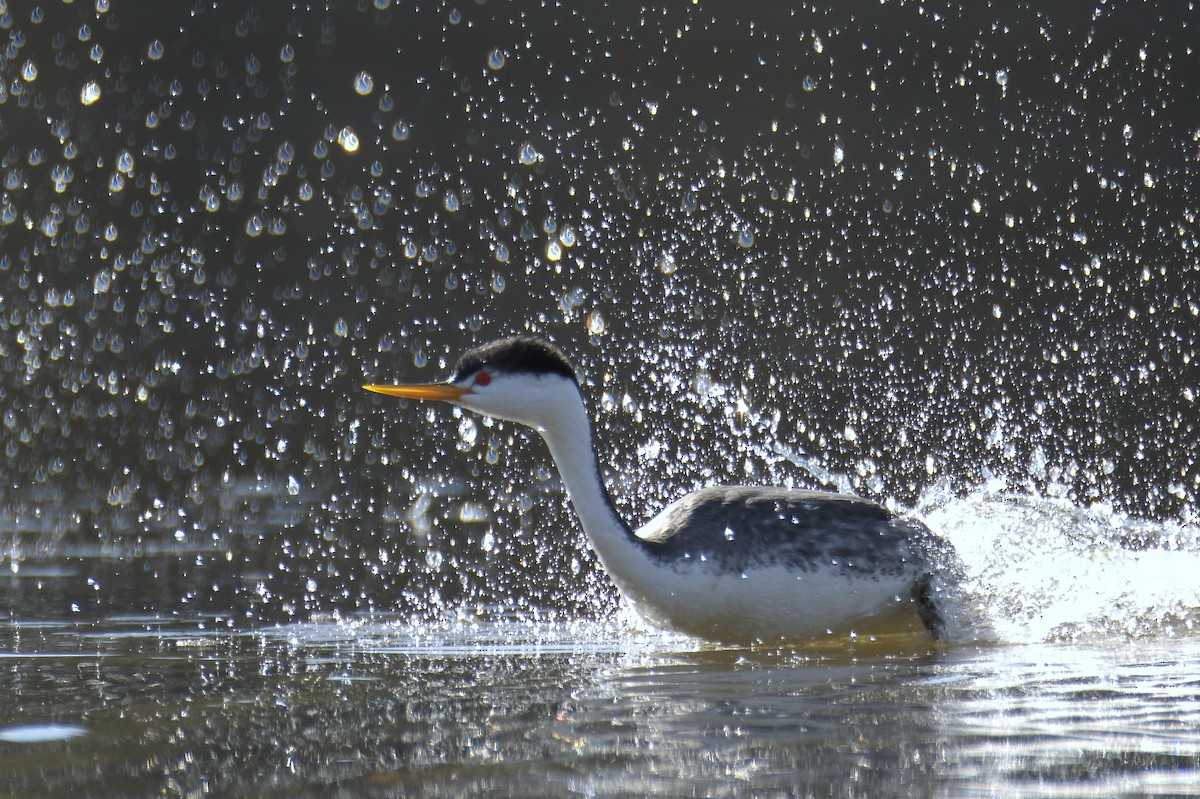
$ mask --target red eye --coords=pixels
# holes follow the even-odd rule
[[[491,380],[491,375],[486,372],[479,372],[474,379],[474,384],[480,386],[486,386],[490,384]]]

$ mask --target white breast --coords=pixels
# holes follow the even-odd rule
[[[902,577],[858,577],[832,568],[801,572],[782,566],[771,566],[739,574],[708,568],[701,562],[667,567],[646,561],[637,574],[613,575],[623,593],[649,622],[712,640],[738,642],[811,639],[832,631],[847,630],[911,606],[909,582]]]

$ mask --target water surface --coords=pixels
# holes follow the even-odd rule
[[[414,626],[398,619],[294,624],[247,632],[219,632],[200,620],[114,617],[86,624],[15,622],[4,624],[0,716],[0,787],[16,795],[446,796],[451,795],[593,796],[764,795],[1127,796],[1192,795],[1200,778],[1200,637],[1149,641],[934,647],[912,640],[888,653],[842,645],[791,651],[721,649],[603,621],[451,621]],[[43,736],[13,741],[4,731],[41,726]]]
[[[449,603],[410,613],[303,614],[284,596],[280,623],[270,623],[268,578],[252,556],[233,560],[209,546],[139,554],[84,552],[27,558],[3,581],[7,621],[0,627],[0,789],[19,795],[447,796],[841,795],[848,796],[1187,796],[1200,780],[1200,588],[1187,579],[1197,560],[1193,526],[1153,525],[1102,509],[1080,509],[1061,500],[982,492],[964,499],[926,498],[926,520],[961,548],[966,573],[953,610],[969,617],[976,638],[935,644],[918,632],[831,637],[787,647],[726,648],[646,628],[630,610],[595,595],[588,611],[525,609],[485,602]]]

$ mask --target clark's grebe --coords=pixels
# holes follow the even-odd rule
[[[490,343],[465,352],[447,382],[421,385],[365,385],[368,391],[405,398],[443,401],[493,417],[532,426],[546,442],[590,544],[620,590],[651,623],[713,640],[735,642],[809,639],[912,608],[934,638],[944,630],[938,603],[939,569],[951,568],[953,549],[918,522],[897,516],[875,502],[848,495],[775,487],[711,487],[692,492],[672,504],[635,532],[618,515],[601,477],[593,446],[588,415],[573,366],[557,348],[534,337],[516,337]]]

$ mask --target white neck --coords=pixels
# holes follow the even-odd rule
[[[618,515],[602,482],[591,439],[590,423],[581,397],[576,393],[578,401],[559,403],[551,419],[536,428],[547,444],[572,504],[592,547],[607,570],[621,587],[625,587],[624,575],[628,574],[647,557],[641,547]]]

